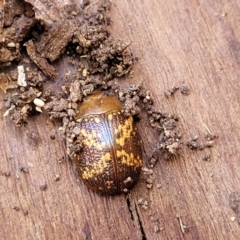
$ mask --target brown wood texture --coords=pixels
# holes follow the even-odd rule
[[[140,182],[131,192],[128,199],[123,195],[112,197],[99,196],[86,188],[78,177],[71,162],[67,161],[64,142],[58,137],[54,140],[50,139],[51,132],[56,132],[60,125],[51,123],[45,114],[32,118],[26,127],[16,128],[9,119],[3,118],[4,108],[4,93],[0,94],[1,117],[0,124],[0,231],[1,239],[144,239],[239,239],[240,227],[237,220],[233,221],[236,215],[229,206],[229,194],[234,191],[240,192],[240,120],[240,5],[240,1],[229,0],[209,1],[195,1],[123,0],[113,2],[111,13],[113,22],[111,29],[113,36],[132,41],[131,49],[140,61],[134,66],[135,76],[123,81],[133,83],[143,82],[144,87],[152,92],[157,108],[163,111],[174,113],[179,116],[179,127],[186,142],[196,134],[203,139],[207,132],[206,127],[219,136],[212,148],[196,151],[184,148],[182,156],[171,161],[159,161],[154,170],[154,182],[153,189],[147,190],[143,175]],[[143,119],[139,124],[146,154],[151,154],[157,138]],[[175,85],[191,87],[190,95],[182,95],[179,91],[169,98],[164,97],[164,92]],[[140,198],[148,201],[148,209],[144,209],[137,203]],[[202,161],[207,154],[211,155],[211,161]],[[180,221],[187,228],[181,229]],[[24,172],[22,168],[28,168],[28,173]],[[48,186],[45,190],[41,190],[45,184]],[[156,188],[157,184],[161,184],[162,188]],[[55,181],[58,174],[60,181]],[[156,232],[157,227],[160,231]]]

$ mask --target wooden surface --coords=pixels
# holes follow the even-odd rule
[[[144,175],[127,199],[124,195],[112,197],[102,197],[88,190],[79,179],[72,165],[66,158],[64,142],[56,135],[56,140],[51,140],[50,135],[58,130],[59,125],[51,123],[44,114],[32,119],[26,127],[16,128],[9,120],[2,117],[4,110],[4,93],[0,94],[1,117],[0,124],[0,233],[2,239],[139,239],[240,239],[240,226],[233,211],[229,206],[229,196],[231,192],[240,191],[240,117],[240,2],[232,0],[206,1],[178,1],[139,0],[131,1],[114,1],[111,12],[113,22],[111,31],[114,36],[132,41],[131,49],[140,60],[134,67],[135,74],[133,79],[127,80],[134,84],[143,80],[144,87],[152,91],[156,105],[160,110],[177,114],[180,118],[179,127],[186,142],[197,134],[202,140],[207,132],[205,126],[213,133],[219,136],[212,148],[196,151],[184,148],[182,156],[169,162],[159,161],[154,170],[154,185],[152,190],[147,190]],[[154,148],[155,140],[154,135],[143,120],[139,125],[146,153],[150,155]],[[163,93],[175,85],[188,85],[192,92],[186,96],[177,91],[173,97],[166,98]],[[142,198],[148,202],[148,209],[143,209],[137,202]],[[210,161],[202,161],[208,153],[211,157]],[[181,229],[180,220],[185,227]],[[41,190],[46,183],[47,189]],[[161,188],[156,188],[157,184],[161,184]],[[60,181],[55,181],[58,175]]]

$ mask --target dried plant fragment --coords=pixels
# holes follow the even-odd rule
[[[32,61],[44,72],[44,74],[52,79],[55,79],[57,75],[57,72],[55,68],[49,64],[45,58],[40,57],[36,50],[35,46],[32,40],[29,40],[28,42],[24,44],[26,46],[27,52]]]
[[[41,40],[35,43],[36,47],[36,51],[41,55],[41,57],[49,59],[52,62],[57,59],[59,58],[60,54],[62,54],[65,50],[65,48],[71,39],[78,26],[78,21],[76,20],[67,20],[65,21],[60,23],[58,27],[53,31],[48,33],[45,37],[45,35],[42,36]]]
[[[16,81],[13,81],[9,75],[4,73],[0,73],[0,87],[6,95],[8,89],[12,89],[17,88],[18,85],[17,85]]]
[[[21,86],[26,87],[27,85],[25,73],[24,67],[23,65],[19,65],[18,68],[18,77],[17,82],[19,86]]]

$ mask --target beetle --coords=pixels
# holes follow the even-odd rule
[[[86,98],[83,103],[79,104],[78,113],[75,118],[76,124],[80,131],[79,136],[81,140],[82,146],[80,153],[75,157],[74,161],[80,176],[84,183],[91,189],[96,192],[101,194],[112,195],[126,192],[136,184],[140,176],[142,165],[142,157],[141,142],[139,134],[133,120],[133,116],[125,117],[122,103],[115,96],[108,96],[104,93],[96,92]]]

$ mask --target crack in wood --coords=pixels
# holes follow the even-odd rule
[[[130,201],[128,197],[126,197],[126,200],[128,208],[131,218],[132,221],[134,221],[134,218],[132,210]]]
[[[138,210],[136,204],[134,204],[135,212],[136,210],[137,222],[138,224],[141,232],[142,238],[142,240],[147,240],[147,239],[142,223],[140,216],[138,212]],[[133,212],[132,205],[128,196],[126,196],[126,201],[128,208],[131,218],[132,221],[135,222],[134,220],[134,216]]]
[[[140,216],[138,212],[138,210],[136,204],[135,205],[135,211],[136,209],[137,218],[140,228],[142,236],[142,240],[147,240],[147,238],[144,230]]]

